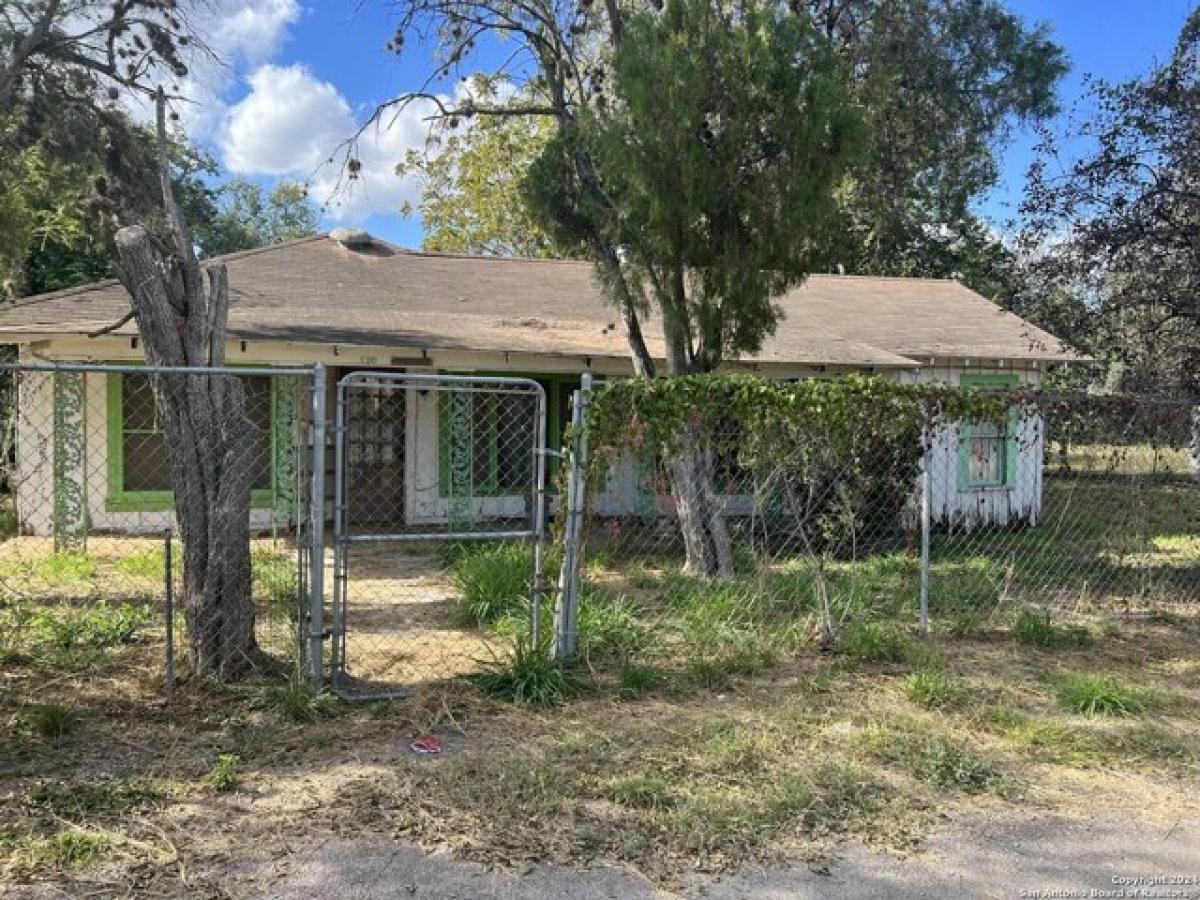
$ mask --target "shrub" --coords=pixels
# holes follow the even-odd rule
[[[1056,692],[1059,702],[1067,708],[1087,716],[1104,715],[1140,715],[1152,706],[1155,698],[1147,688],[1123,684],[1114,678],[1106,675],[1072,673],[1057,679]]]
[[[468,677],[469,681],[488,696],[512,702],[544,707],[555,706],[582,690],[583,684],[580,678],[551,657],[547,640],[536,646],[526,635],[516,639],[511,657],[486,664],[483,671]]]
[[[533,550],[528,544],[507,542],[465,549],[455,555],[452,564],[452,578],[457,589],[456,616],[463,625],[478,626],[491,624],[507,614],[519,611],[528,605],[533,566]]]
[[[1044,648],[1082,647],[1090,643],[1090,636],[1087,630],[1079,626],[1064,626],[1054,623],[1049,614],[1027,609],[1021,611],[1013,625],[1013,631],[1018,640],[1023,643]]]

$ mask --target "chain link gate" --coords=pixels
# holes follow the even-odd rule
[[[544,560],[547,399],[543,387],[533,379],[355,371],[339,379],[336,392],[333,533],[333,570],[330,667],[334,691],[357,699],[396,696],[414,685],[445,680],[473,672],[524,626],[540,641],[544,587]]]

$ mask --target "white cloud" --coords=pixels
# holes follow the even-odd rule
[[[298,20],[302,9],[296,0],[259,0],[251,4],[243,0],[225,0],[217,5],[214,25],[210,42],[220,58],[240,60],[250,64],[255,64],[270,58],[283,42],[287,28]]]
[[[334,85],[318,79],[302,65],[282,66],[264,65],[250,74],[250,94],[230,108],[217,137],[227,169],[243,175],[289,176],[309,181],[311,198],[325,207],[328,218],[338,221],[360,221],[374,214],[395,213],[405,201],[415,200],[418,192],[412,180],[396,176],[394,169],[409,149],[425,146],[430,104],[414,104],[395,116],[386,116],[380,126],[367,129],[358,141],[356,157],[362,165],[357,179],[344,179],[341,156],[329,162],[344,141],[353,136],[357,126],[352,108]]]
[[[231,107],[218,136],[225,164],[232,171],[240,174],[291,175],[310,172],[332,153],[338,143],[352,133],[355,122],[349,105],[333,85],[319,80],[301,65],[282,66],[266,65],[254,71],[249,78],[250,92],[244,99]]]

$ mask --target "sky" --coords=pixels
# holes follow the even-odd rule
[[[368,130],[361,142],[362,178],[349,186],[339,180],[340,167],[326,161],[378,105],[403,91],[419,89],[430,64],[426,50],[410,45],[399,57],[385,47],[397,24],[388,0],[219,0],[218,14],[200,25],[222,64],[195,65],[184,89],[195,101],[181,109],[182,122],[191,137],[212,151],[228,174],[250,178],[268,187],[283,177],[310,183],[310,196],[325,206],[322,226],[355,225],[403,246],[418,247],[423,236],[420,221],[400,214],[403,203],[418,199],[418,184],[393,172],[408,150],[424,146],[429,106],[415,106],[389,121],[390,128]],[[1047,23],[1053,36],[1067,51],[1072,68],[1060,87],[1064,110],[1081,97],[1085,73],[1111,80],[1128,79],[1168,56],[1193,0],[1009,0],[1008,5],[1028,20]],[[1017,127],[1003,153],[1000,183],[979,204],[979,211],[1002,233],[1020,200],[1034,142],[1032,131]],[[454,82],[436,85],[439,93],[454,94]]]

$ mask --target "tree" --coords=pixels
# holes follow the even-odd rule
[[[667,0],[662,13],[638,12],[623,22],[623,39],[612,55],[612,75],[605,102],[591,105],[558,134],[531,168],[525,187],[531,208],[562,243],[586,246],[597,237],[622,250],[624,273],[647,307],[661,314],[669,375],[714,372],[725,358],[758,351],[780,316],[774,298],[809,273],[832,206],[832,189],[856,140],[858,119],[842,87],[842,72],[827,43],[804,17],[783,13],[774,4],[747,2],[734,15],[706,0]],[[697,430],[667,456],[671,485],[691,569],[706,574],[732,574],[732,554],[720,503],[715,494],[712,449]]]
[[[1027,220],[1022,245],[1036,261],[1036,269],[1065,307],[1080,311],[1082,337],[1089,350],[1110,362],[1109,387],[1191,397],[1200,395],[1200,174],[1200,10],[1187,20],[1171,58],[1141,77],[1120,84],[1092,81],[1088,99],[1089,109],[1077,110],[1063,134],[1045,133],[1030,176],[1022,211]],[[1075,148],[1074,156],[1066,160],[1064,146]]]
[[[574,198],[560,205],[559,212],[587,211],[567,230],[573,242],[563,248],[593,258],[610,299],[621,313],[636,374],[657,375],[643,332],[643,320],[653,301],[666,293],[647,283],[635,260],[616,239],[622,229],[588,225],[602,220],[589,205],[609,203],[608,185],[599,182],[588,156],[584,120],[611,100],[612,59],[619,53],[631,17],[654,14],[646,7],[625,7],[616,0],[571,4],[547,0],[398,0],[399,24],[390,48],[401,53],[409,35],[436,37],[436,61],[422,89],[405,93],[379,107],[372,123],[416,101],[432,105],[435,127],[474,119],[503,121],[539,117],[551,120],[556,136],[550,148],[557,162],[543,155],[539,164],[575,181]],[[849,181],[838,190],[841,197],[869,196],[882,202],[891,198],[890,186],[908,180],[921,180],[921,192],[904,183],[903,197],[913,197],[908,209],[954,193],[953,185],[936,185],[940,179],[958,179],[969,186],[959,191],[969,195],[989,169],[982,155],[1012,116],[1043,111],[1062,67],[1061,52],[1039,32],[1031,32],[993,0],[915,3],[911,15],[890,0],[814,0],[790,6],[790,16],[814,21],[848,64],[844,74],[875,131],[894,122],[894,149],[884,139],[872,139],[867,165],[880,165],[878,157],[889,151],[896,156],[887,175],[854,175],[861,184],[880,183],[885,187],[869,192]],[[511,51],[489,76],[513,78],[517,91],[510,97],[486,102],[467,92],[450,101],[433,90],[439,80],[458,72],[483,42],[501,38]],[[666,334],[677,361],[719,360],[724,352],[736,352],[743,339],[720,324],[704,323],[709,339],[686,350],[686,333]],[[918,110],[939,103],[934,88],[962,103],[978,103],[979,115],[932,119],[941,129],[931,129]],[[836,260],[839,243],[827,233],[821,245],[809,248],[808,259]],[[347,164],[352,173],[359,164],[353,139],[346,145]],[[916,112],[906,113],[892,100],[899,95],[914,103]],[[963,151],[942,165],[940,150],[958,147]],[[690,555],[689,565],[708,571],[706,563]],[[875,221],[890,221],[891,208],[874,216]],[[718,352],[713,336],[731,340]],[[742,10],[713,5],[735,18]],[[906,69],[910,55],[923,60]],[[741,299],[734,294],[725,302],[735,306]],[[570,217],[551,216],[562,225]],[[770,312],[760,324],[774,321]]]
[[[184,46],[207,52],[188,29],[181,5],[145,0],[15,0],[0,7],[0,207],[0,281],[7,297],[28,289],[25,267],[30,255],[49,251],[33,265],[34,281],[59,286],[63,280],[96,277],[103,256],[93,244],[65,261],[60,273],[55,257],[60,247],[82,248],[101,231],[101,218],[111,234],[120,210],[139,217],[158,206],[157,196],[144,172],[153,168],[153,143],[135,127],[118,102],[127,94],[152,95],[157,85],[182,78],[188,72],[181,56]]]
[[[1014,123],[1039,121],[1057,112],[1056,85],[1067,69],[1063,50],[1049,38],[1045,26],[1030,27],[996,0],[810,0],[805,5],[848,65],[851,89],[868,122],[863,156],[841,187],[837,223],[825,248],[825,268],[855,273],[941,277],[960,275],[973,287],[972,252],[1003,253],[998,241],[987,238],[970,206],[998,177],[997,154]]]
[[[478,117],[455,129],[439,128],[431,133],[424,151],[411,150],[396,169],[400,176],[417,176],[422,194],[415,208],[406,204],[404,214],[419,213],[424,232],[422,248],[431,251],[529,257],[550,257],[560,254],[551,237],[530,215],[519,188],[527,170],[554,134],[551,120],[539,117],[492,118]],[[498,88],[479,75],[471,81],[476,99],[490,103],[498,101]]]
[[[153,97],[156,83],[185,77],[188,70],[181,57],[181,48],[193,41],[177,3],[152,0],[8,0],[0,13],[0,116],[66,93],[76,99],[105,90],[113,100],[120,89]]]
[[[957,278],[999,302],[1022,288],[1011,253],[971,210],[972,202],[996,182],[997,154],[1014,122],[1038,122],[1057,111],[1055,88],[1065,69],[1064,54],[1041,27],[1031,27],[993,0],[890,2],[886,0],[813,0],[793,7],[809,13],[846,63],[846,83],[867,121],[863,151],[837,191],[837,225],[828,231],[817,265],[822,271]],[[493,247],[524,253],[528,218],[513,198],[532,156],[525,145],[535,126],[547,131],[544,120],[521,115],[489,115],[480,108],[538,108],[536,77],[510,95],[486,95],[472,86],[469,102],[446,107],[447,116],[435,116],[434,152],[425,156],[434,177],[424,179],[420,206],[430,244],[482,253]],[[591,58],[606,43],[604,11],[582,3],[583,15],[562,25],[580,32],[545,41],[545,49],[571,57],[560,69],[569,74],[605,73]],[[468,10],[469,4],[440,3],[423,5],[445,17],[448,35],[453,33],[455,14],[468,23],[480,9]],[[526,6],[534,32],[554,20],[555,7]],[[484,24],[504,19],[504,4],[474,4],[496,14],[477,17]],[[464,60],[471,47],[448,44],[447,59],[457,50]],[[475,161],[469,151],[478,143],[487,148]],[[425,175],[421,165],[404,169]],[[453,118],[458,129],[444,127]],[[453,183],[461,170],[461,188]]]
[[[318,214],[303,185],[289,181],[280,181],[267,193],[256,183],[243,179],[235,179],[213,190],[216,208],[197,237],[197,243],[207,257],[264,246],[315,234],[318,226]]]
[[[183,550],[184,606],[193,663],[199,675],[236,676],[255,666],[261,654],[255,639],[249,535],[253,429],[246,417],[242,382],[226,374],[166,375],[151,380],[169,456],[174,504]],[[165,100],[160,93],[157,104],[158,174],[171,239],[163,242],[142,224],[127,225],[117,233],[118,273],[132,299],[132,310],[149,364],[162,366],[223,367],[228,295],[226,268],[219,263],[202,271],[187,224],[173,194],[165,125]]]

